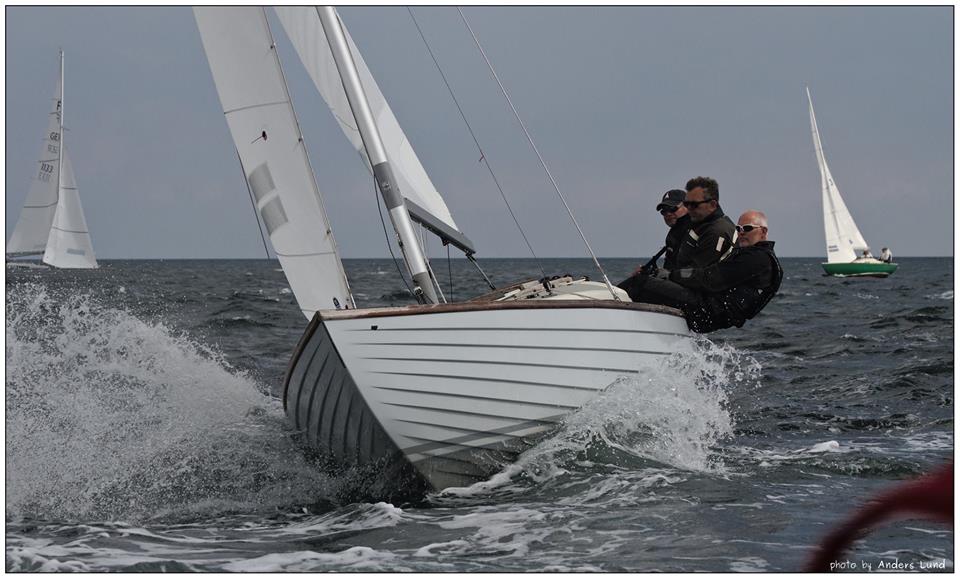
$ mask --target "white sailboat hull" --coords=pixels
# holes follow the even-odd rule
[[[474,303],[318,312],[299,346],[288,372],[285,399],[286,413],[310,443],[340,460],[366,465],[393,455],[409,461],[433,489],[470,485],[500,470],[533,442],[620,377],[636,374],[653,367],[664,357],[691,346],[691,337],[681,313],[670,308],[612,301],[537,300],[526,302]]]

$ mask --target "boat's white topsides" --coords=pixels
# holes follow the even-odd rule
[[[523,450],[534,438],[554,428],[567,414],[579,408],[619,378],[651,370],[668,356],[694,346],[683,315],[673,308],[613,300],[605,284],[567,277],[548,281],[532,281],[462,304],[327,311],[318,314],[350,380],[393,443],[435,488],[470,484],[480,472],[493,473],[500,467],[489,458]],[[300,376],[320,375],[325,372],[304,367]],[[294,365],[300,366],[309,354],[301,354]],[[298,390],[313,387],[306,381]]]

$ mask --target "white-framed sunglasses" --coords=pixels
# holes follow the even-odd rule
[[[762,229],[766,230],[768,228],[760,225],[750,224],[745,225],[737,225],[735,230],[739,233],[749,233],[756,229]]]

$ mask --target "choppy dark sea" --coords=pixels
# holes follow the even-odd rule
[[[799,571],[818,539],[873,494],[950,461],[954,453],[954,275],[952,258],[905,258],[889,279],[842,279],[823,277],[818,259],[784,259],[785,276],[780,295],[747,327],[710,334],[692,358],[670,360],[652,377],[619,380],[594,402],[569,417],[563,427],[488,482],[395,505],[361,497],[349,472],[321,469],[296,446],[278,398],[289,357],[306,325],[276,260],[104,261],[96,272],[6,267],[5,571],[460,571]],[[915,520],[885,525],[858,541],[845,560],[877,569],[883,561],[954,570],[954,532],[946,526]],[[361,307],[410,303],[391,260],[346,260],[351,286]],[[497,285],[541,276],[533,260],[496,258],[481,262]],[[475,295],[486,289],[470,264],[457,259],[451,264],[455,299]],[[546,272],[597,275],[586,259],[544,260]],[[633,270],[633,259],[602,259],[614,282]],[[437,277],[448,280],[447,261],[434,262]]]

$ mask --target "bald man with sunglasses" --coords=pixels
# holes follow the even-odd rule
[[[784,274],[774,251],[774,242],[767,239],[768,227],[766,215],[759,211],[751,210],[742,214],[736,227],[738,233],[737,246],[724,261],[702,268],[681,268],[671,272],[668,280],[647,278],[640,289],[640,293],[634,301],[666,305],[683,310],[690,330],[703,333],[730,327],[742,327],[746,321],[756,316],[769,302],[779,289]]]

